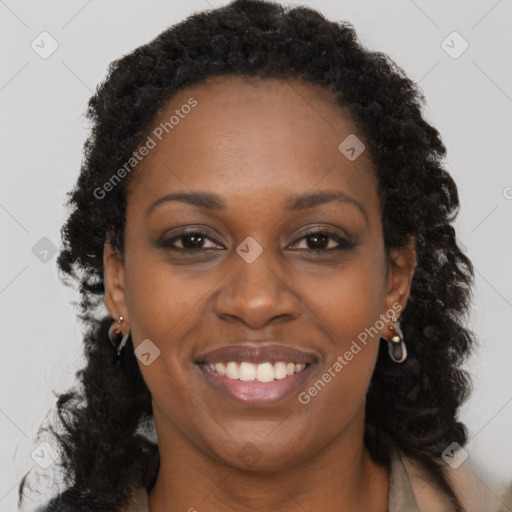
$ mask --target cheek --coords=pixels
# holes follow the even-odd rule
[[[126,289],[127,305],[133,342],[136,350],[143,343],[150,347],[149,353],[159,354],[155,357],[151,356],[150,364],[144,364],[142,359],[138,359],[139,368],[154,400],[167,415],[175,411],[185,415],[194,413],[194,401],[190,399],[190,390],[194,388],[190,380],[190,372],[195,371],[191,356],[194,351],[195,336],[190,331],[201,325],[201,311],[204,311],[204,301],[208,300],[207,292],[216,282],[208,273],[197,273],[195,278],[183,278],[183,272],[175,269],[165,261],[153,259],[146,254],[135,252],[126,261]],[[144,340],[150,340],[153,345]]]
[[[308,283],[304,282],[305,288],[315,290],[309,296],[308,308],[312,311],[319,328],[324,331],[331,344],[326,354],[326,359],[315,381],[316,385],[305,390],[304,402],[309,402],[318,414],[328,416],[331,422],[337,414],[341,422],[343,417],[350,416],[363,402],[372,374],[378,353],[380,338],[379,332],[382,327],[381,313],[384,299],[384,270],[378,260],[362,257],[331,273]]]
[[[380,261],[369,256],[370,251],[366,251],[336,269],[332,268],[325,272],[319,273],[313,276],[306,273],[301,274],[301,293],[303,297],[308,297],[308,307],[313,311],[321,327],[323,323],[329,338],[334,341],[336,351],[344,351],[350,346],[351,340],[356,339],[361,332],[375,324],[378,319],[385,301],[385,269]]]
[[[187,326],[193,318],[195,311],[201,308],[203,301],[207,300],[207,291],[214,285],[215,279],[207,273],[184,274],[182,270],[174,268],[168,263],[159,258],[148,258],[140,252],[136,252],[126,264],[126,296],[134,342],[148,338],[164,348],[174,346],[178,348],[173,341],[181,338]]]
[[[191,345],[194,340],[187,336],[191,326],[199,323],[198,313],[207,297],[205,291],[212,287],[207,282],[210,278],[183,279],[183,274],[176,271],[165,261],[148,258],[146,254],[134,252],[126,263],[126,288],[127,304],[131,330],[135,349],[148,338],[159,349],[158,356],[148,365],[143,364],[141,359],[137,359],[140,370],[153,398],[154,406],[160,409],[162,414],[169,418],[197,416],[196,405],[190,394],[190,383],[187,379],[187,373],[193,366],[190,355],[193,349]]]

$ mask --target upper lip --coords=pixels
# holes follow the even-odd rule
[[[215,349],[199,355],[195,357],[195,363],[205,363],[210,364],[214,363],[241,362],[249,362],[254,364],[258,364],[266,362],[273,364],[277,362],[291,362],[301,364],[311,364],[317,362],[317,357],[313,354],[279,344],[274,343],[270,344],[242,344],[226,346]]]

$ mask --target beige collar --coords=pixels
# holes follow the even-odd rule
[[[418,504],[417,504],[414,492],[410,482],[409,476],[403,462],[401,457],[398,455],[393,455],[392,460],[389,482],[388,499],[388,512],[419,512]]]

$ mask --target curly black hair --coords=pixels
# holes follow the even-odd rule
[[[415,236],[417,261],[409,299],[401,318],[409,358],[399,366],[390,361],[383,342],[367,394],[364,441],[373,460],[389,469],[392,451],[397,451],[421,463],[450,498],[456,511],[464,510],[445,473],[440,455],[454,440],[463,447],[467,440],[467,429],[456,416],[472,387],[468,372],[461,368],[477,338],[466,326],[474,276],[472,264],[458,245],[452,224],[460,209],[456,184],[442,165],[446,152],[438,131],[421,116],[425,99],[417,85],[384,53],[367,50],[359,41],[350,22],[332,22],[313,9],[303,6],[291,8],[261,0],[236,0],[221,8],[194,13],[147,43],[110,64],[107,77],[89,100],[87,114],[93,126],[86,142],[80,175],[68,198],[69,216],[62,230],[63,245],[56,262],[65,284],[78,284],[81,299],[79,317],[86,327],[84,342],[87,364],[75,374],[81,386],[60,394],[56,404],[59,432],[51,425],[47,428],[58,441],[66,489],[43,510],[119,511],[129,501],[132,485],[143,485],[150,491],[159,470],[159,446],[147,435],[152,419],[151,395],[140,372],[130,337],[125,355],[119,366],[112,364],[114,350],[107,336],[113,318],[99,309],[104,299],[103,250],[107,234],[111,234],[113,246],[123,251],[127,187],[135,174],[131,173],[101,199],[95,194],[144,142],[156,118],[176,92],[214,76],[229,75],[264,78],[299,79],[325,87],[351,114],[367,145],[377,178],[386,251],[405,246],[411,234]],[[18,487],[21,505],[28,472]]]

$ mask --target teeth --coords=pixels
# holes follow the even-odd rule
[[[225,375],[226,371],[224,364],[220,363],[216,363],[214,366],[215,371],[216,371],[221,375]]]
[[[286,377],[287,377],[287,367],[286,363],[282,362],[277,362],[274,366],[274,378],[277,379],[282,379]]]
[[[273,366],[269,362],[257,365],[257,370],[256,379],[260,382],[269,382],[274,380],[275,375]],[[250,366],[255,366],[254,364]]]
[[[257,367],[253,364],[245,362],[242,362],[238,370],[238,378],[243,381],[254,381],[257,375]]]
[[[231,379],[246,381],[252,381],[256,380],[260,382],[268,382],[285,378],[290,375],[301,372],[306,366],[306,364],[297,364],[293,363],[277,362],[273,365],[269,362],[259,364],[255,364],[247,362],[235,363],[237,362],[230,362],[226,363],[209,363],[210,369]]]
[[[225,375],[229,378],[234,379],[238,379],[239,377],[238,366],[236,362],[228,362],[226,366],[226,371]]]

